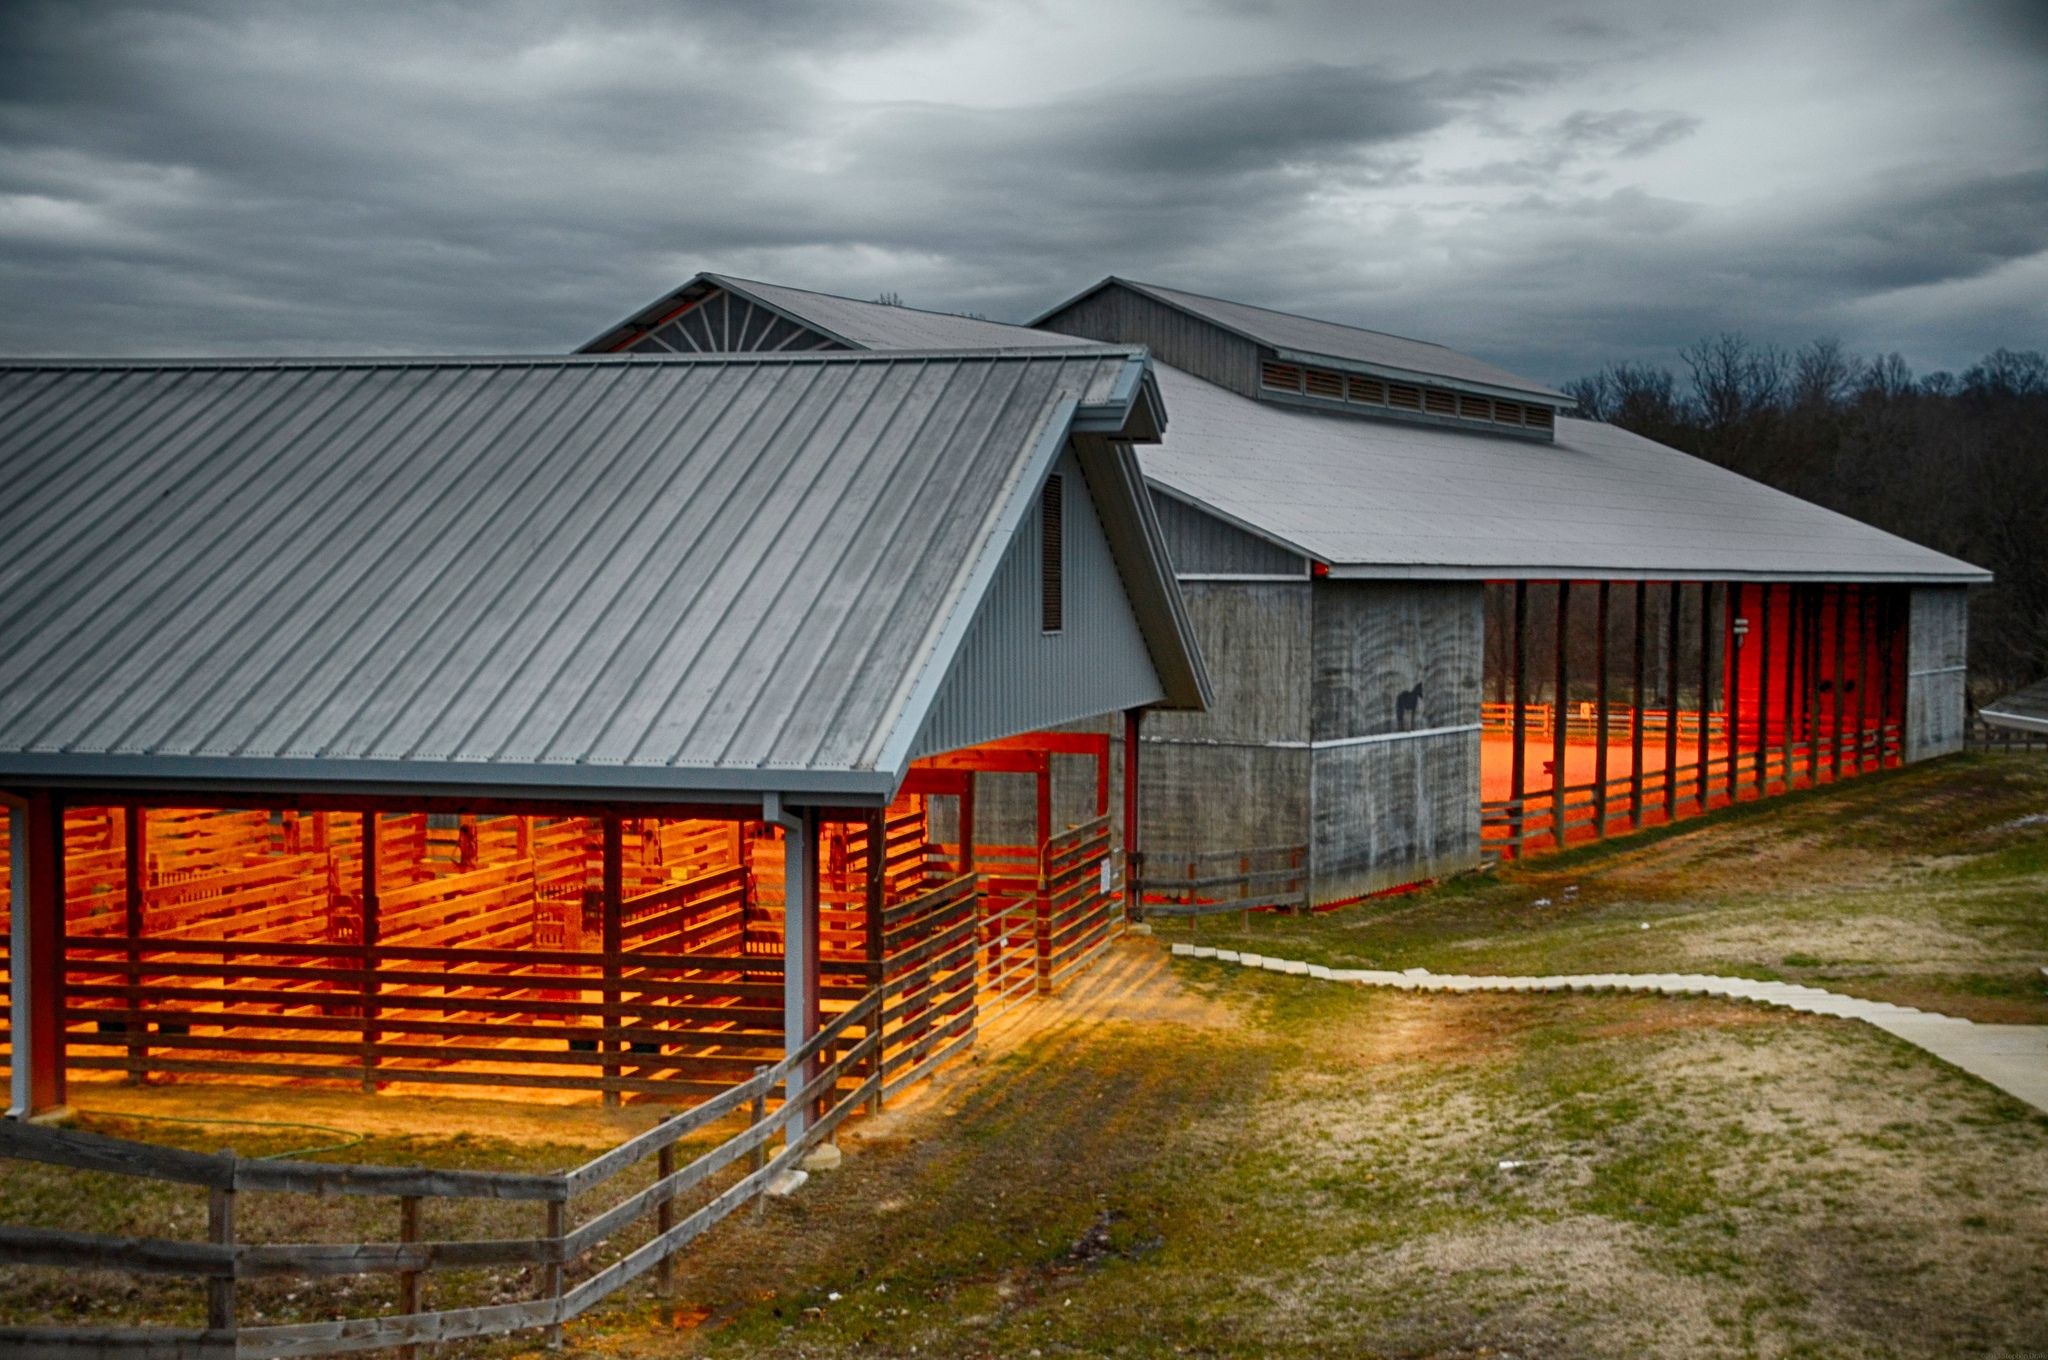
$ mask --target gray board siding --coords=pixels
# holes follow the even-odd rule
[[[1169,860],[1175,854],[1305,845],[1309,837],[1312,633],[1312,586],[1306,578],[1297,582],[1251,583],[1186,582],[1183,589],[1201,650],[1208,663],[1214,697],[1206,713],[1152,713],[1144,720],[1140,758],[1144,848]]]
[[[1045,331],[1111,343],[1142,343],[1164,362],[1248,398],[1258,394],[1259,345],[1248,339],[1121,284],[1111,284],[1080,298],[1033,323]]]
[[[1077,457],[1068,449],[1055,465],[1063,493],[1064,619],[1057,634],[1042,631],[1040,529],[1042,510],[1035,493],[1029,512],[1016,531],[910,754],[924,756],[1108,712],[1150,705],[1165,697],[1143,634],[1118,577],[1117,564]]]
[[[1959,587],[1921,587],[1910,592],[1910,619],[1908,627],[1905,760],[1916,761],[1962,750],[1967,726],[1967,591]]]
[[[1483,680],[1482,585],[1325,581],[1314,587],[1312,893],[1317,904],[1338,901],[1471,868],[1479,862],[1479,727]]]
[[[1286,576],[1306,579],[1309,573],[1309,561],[1287,549],[1224,522],[1196,507],[1154,490],[1153,499],[1177,576]]]
[[[1154,365],[1170,421],[1161,444],[1140,450],[1146,476],[1160,489],[1330,565],[1332,576],[1458,579],[1688,579],[1971,582],[1989,579],[1982,570],[1611,426],[1561,418],[1552,443],[1314,413],[1245,398],[1166,364]]]
[[[1035,320],[1034,325],[1107,339],[1114,337],[1152,344],[1151,329],[1129,332],[1102,328],[1093,318],[1120,314],[1112,309],[1145,303],[1253,346],[1261,346],[1303,358],[1321,357],[1419,378],[1432,378],[1568,403],[1563,393],[1476,358],[1432,343],[1129,280],[1112,278]],[[1198,372],[1203,371],[1154,345],[1155,352],[1167,362]],[[1144,315],[1134,310],[1121,314],[1134,319]]]
[[[1057,454],[1063,418],[1129,390],[1132,355],[1093,351],[1036,355],[812,355],[736,360],[626,359],[24,364],[0,368],[0,542],[0,773],[26,778],[169,778],[689,791],[766,788],[887,791],[895,776],[876,765],[894,734],[913,735],[912,691],[997,537],[1024,481]]]

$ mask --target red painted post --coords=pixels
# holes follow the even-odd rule
[[[1123,803],[1127,920],[1140,920],[1143,916],[1141,884],[1143,871],[1139,791],[1140,767],[1139,750],[1143,710],[1134,708],[1125,711],[1124,735]]]
[[[1677,819],[1679,728],[1680,704],[1679,696],[1680,632],[1682,597],[1682,583],[1673,580],[1670,585],[1667,625],[1667,727],[1665,745],[1664,791],[1667,823]]]
[[[1857,645],[1855,722],[1856,738],[1854,774],[1862,774],[1865,768],[1868,733],[1868,707],[1866,698],[1869,685],[1869,662],[1871,642],[1870,597],[1867,587],[1857,586],[1856,592]]]
[[[1832,723],[1831,780],[1838,783],[1842,776],[1842,738],[1845,710],[1843,687],[1847,676],[1847,585],[1838,584],[1833,588],[1834,604],[1834,652],[1832,694]]]
[[[1641,829],[1643,823],[1644,783],[1643,773],[1644,741],[1643,719],[1646,697],[1646,611],[1648,582],[1638,581],[1635,588],[1631,728],[1632,764],[1631,773],[1631,830]]]
[[[376,1021],[378,1007],[377,954],[380,932],[380,911],[379,888],[380,869],[379,818],[375,812],[364,812],[361,819],[361,907],[358,932],[362,973],[361,1085],[364,1092],[373,1094],[377,1088],[376,1080],[378,1031]]]
[[[1731,807],[1739,802],[1741,763],[1741,708],[1743,635],[1736,630],[1745,591],[1742,583],[1730,583],[1725,589],[1723,668],[1729,750],[1727,756],[1727,797]],[[1742,619],[1741,627],[1747,628],[1747,619]]]
[[[1040,754],[1036,762],[1035,778],[1036,800],[1036,941],[1038,988],[1039,992],[1050,992],[1050,937],[1051,933],[1049,876],[1047,862],[1052,822],[1051,755]]]
[[[1596,692],[1595,837],[1604,838],[1607,833],[1608,816],[1609,740],[1609,678],[1610,582],[1602,579],[1597,586]]]
[[[41,790],[28,792],[10,813],[15,892],[12,896],[15,911],[21,914],[13,943],[26,948],[12,959],[14,986],[12,1028],[13,1099],[16,1110],[26,1116],[59,1111],[66,1103],[66,1042],[63,1030],[64,958],[64,858],[63,805],[60,795]]]
[[[606,813],[601,819],[602,846],[601,885],[602,956],[602,1025],[615,1036],[601,1041],[602,1077],[608,1083],[601,1099],[605,1108],[618,1108],[622,1102],[621,1092],[613,1084],[622,1075],[626,1041],[616,1034],[627,1022],[622,1008],[623,936],[623,822],[617,813]],[[786,898],[785,913],[790,909]]]
[[[1703,815],[1709,808],[1711,783],[1710,722],[1712,708],[1711,681],[1713,673],[1712,656],[1714,586],[1712,582],[1702,582],[1699,587],[1700,636],[1699,703],[1696,737],[1696,779],[1698,808]]]
[[[1562,580],[1557,583],[1557,593],[1552,751],[1552,825],[1555,848],[1561,852],[1566,846],[1566,792],[1569,667],[1568,663],[1571,581]]]
[[[1759,638],[1757,673],[1759,678],[1755,772],[1758,797],[1763,798],[1769,795],[1770,700],[1772,607],[1775,586],[1767,582],[1760,589],[1758,634]]]
[[[1522,858],[1524,817],[1522,807],[1526,782],[1526,683],[1527,581],[1517,581],[1514,586],[1513,609],[1513,641],[1511,667],[1513,698],[1510,809],[1510,840],[1514,858]]]

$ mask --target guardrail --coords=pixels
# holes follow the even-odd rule
[[[261,1360],[332,1355],[545,1329],[555,1340],[561,1326],[671,1257],[741,1205],[757,1198],[862,1103],[879,1099],[882,1089],[882,991],[872,990],[801,1048],[752,1077],[571,1170],[546,1174],[452,1170],[242,1159],[22,1123],[0,1124],[0,1154],[79,1169],[204,1187],[209,1193],[209,1239],[196,1242],[0,1226],[0,1265],[90,1268],[187,1277],[205,1284],[208,1322],[206,1328],[0,1327],[0,1354],[25,1360],[103,1356],[134,1360]],[[401,1241],[351,1243],[245,1243],[235,1237],[235,1196],[247,1192],[388,1196],[400,1200]],[[392,1315],[260,1326],[237,1324],[235,1283],[251,1277],[397,1274],[403,1311]],[[531,1239],[419,1241],[419,1203],[428,1198],[533,1201],[543,1206],[544,1231]],[[420,1276],[437,1270],[499,1265],[539,1267],[543,1286],[532,1300],[435,1311],[419,1310]],[[570,1201],[652,1157],[658,1160],[654,1182],[571,1228],[567,1223]],[[564,1268],[582,1261],[618,1232],[652,1215],[654,1236],[572,1287],[564,1286]],[[679,1140],[746,1110],[747,1126],[680,1168],[674,1165]],[[680,1219],[676,1202],[744,1158],[749,1170]],[[769,1096],[795,1072],[804,1078],[797,1097],[768,1110]],[[799,1133],[788,1127],[800,1109],[816,1115]],[[771,1157],[767,1146],[779,1133],[785,1142]]]

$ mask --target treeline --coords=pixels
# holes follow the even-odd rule
[[[1997,576],[1994,585],[1972,592],[1971,681],[1979,699],[2048,675],[2048,358],[2038,351],[1997,350],[1960,374],[1938,372],[1916,377],[1897,354],[1865,359],[1847,352],[1834,340],[1819,340],[1791,351],[1726,333],[1681,350],[1682,370],[1623,362],[1567,385],[1583,415],[1621,426],[1930,547],[1983,566]]]

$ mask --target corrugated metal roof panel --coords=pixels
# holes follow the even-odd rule
[[[816,354],[735,358],[22,364],[0,367],[0,542],[0,771],[33,776],[167,760],[227,777],[259,761],[270,775],[530,782],[668,789],[862,787],[837,776],[873,771],[939,631],[998,532],[1019,479],[1070,412],[1130,402],[1135,351],[1072,347],[1021,354]]]
[[[2016,730],[2034,732],[2048,732],[2048,680],[2012,692],[1980,710],[1980,715],[1986,722]]]
[[[1154,364],[1171,422],[1162,444],[1140,450],[1147,477],[1166,490],[1321,561],[1360,575],[1972,581],[1989,579],[1980,569],[1609,425],[1560,419],[1554,444],[1540,444],[1463,431],[1352,420],[1249,400],[1168,366]]]
[[[1437,344],[1154,285],[1112,277],[1047,312],[1031,324],[1040,325],[1081,299],[1108,285],[1123,285],[1275,350],[1356,363],[1423,377],[1435,377],[1567,402],[1563,393],[1483,361]]]

